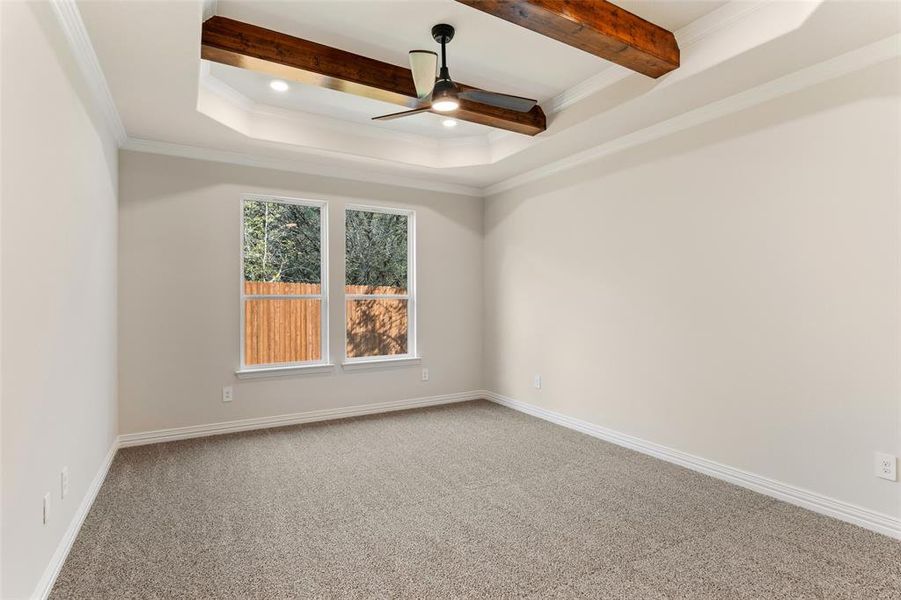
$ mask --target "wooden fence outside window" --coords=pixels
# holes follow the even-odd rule
[[[246,365],[277,364],[321,360],[321,304],[319,299],[276,298],[246,299],[244,309],[245,324],[244,349]],[[407,353],[408,311],[407,301],[400,299],[363,299],[346,301],[347,357],[380,356]],[[244,295],[275,295],[320,294],[320,284],[305,283],[256,282],[244,281]],[[346,294],[403,294],[407,291],[402,288],[362,286],[345,286]]]

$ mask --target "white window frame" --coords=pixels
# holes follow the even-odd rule
[[[344,210],[344,247],[345,276],[342,285],[345,300],[342,304],[344,340],[343,347],[343,365],[350,367],[357,365],[387,363],[403,363],[418,362],[417,339],[416,265],[416,214],[414,210],[371,205],[347,204]],[[402,215],[407,218],[407,294],[346,294],[346,218],[349,211],[381,213]],[[364,357],[347,357],[347,301],[363,299],[398,299],[407,301],[407,353],[401,354]]]
[[[328,241],[328,203],[324,201],[280,196],[253,194],[243,194],[240,200],[240,259],[239,295],[240,317],[239,351],[240,355],[239,368],[236,372],[239,377],[260,377],[268,374],[277,375],[291,374],[293,372],[320,372],[330,370],[332,366],[329,361],[329,346]],[[267,295],[244,294],[244,204],[249,201],[307,206],[319,208],[320,212],[320,277],[321,285],[319,294]],[[245,301],[255,299],[316,299],[320,301],[321,329],[320,335],[321,343],[320,360],[282,363],[246,365],[245,360]]]

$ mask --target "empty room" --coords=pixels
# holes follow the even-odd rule
[[[901,1],[880,0],[0,0],[0,596],[3,600],[577,598],[608,600],[901,600],[901,195]]]

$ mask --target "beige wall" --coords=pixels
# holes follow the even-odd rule
[[[899,363],[899,282],[899,65],[895,60],[486,200],[485,259],[486,387],[498,393],[888,514],[901,516],[901,485],[874,477],[874,450],[901,454]],[[543,375],[543,390],[531,388],[532,374]]]
[[[30,598],[113,443],[116,435],[116,217],[117,159],[114,141],[101,128],[61,33],[48,4],[2,2],[0,8],[2,27],[2,227],[0,252],[2,280],[2,540],[2,598]],[[60,470],[68,466],[71,485],[66,499],[60,499]],[[49,524],[42,524],[42,496],[48,491],[53,499]]]
[[[120,434],[478,390],[481,382],[481,261],[482,205],[481,199],[142,153],[122,152],[120,159],[119,365]],[[330,225],[331,347],[333,363],[342,361],[343,337],[340,291],[343,285],[343,206],[349,202],[410,208],[416,210],[419,317],[419,349],[432,381],[421,382],[420,365],[348,372],[336,367],[334,374],[289,376],[262,380],[237,380],[239,329],[239,233],[240,197],[246,192],[328,200]],[[223,385],[235,385],[235,401],[226,404],[220,400]]]

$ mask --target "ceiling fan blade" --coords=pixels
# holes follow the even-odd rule
[[[460,98],[500,108],[508,109],[519,112],[528,112],[538,103],[537,100],[504,94],[475,89],[470,89],[459,93]]]
[[[414,109],[380,116],[371,118],[373,120],[391,120],[423,112],[430,110],[431,104]]]
[[[421,100],[427,97],[432,91],[436,80],[438,55],[434,52],[422,50],[414,50],[409,52],[409,58],[414,85],[418,98]]]

